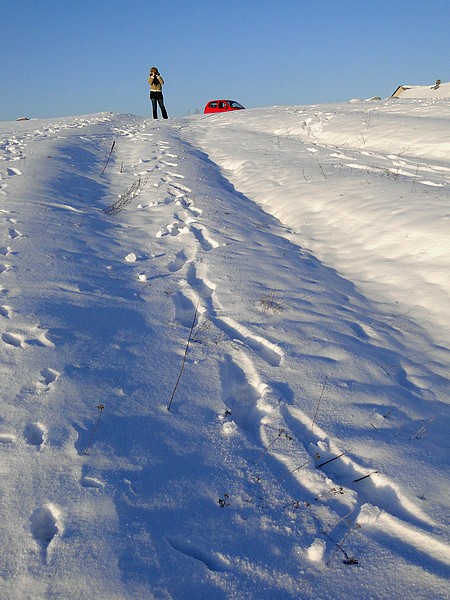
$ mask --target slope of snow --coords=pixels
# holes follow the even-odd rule
[[[449,125],[449,103],[424,100],[258,109],[230,115],[202,116],[160,123],[129,115],[102,114],[0,125],[0,286],[1,352],[0,456],[1,539],[0,598],[11,600],[302,598],[447,598],[450,566],[448,449],[449,417],[448,279],[450,147],[443,133]]]

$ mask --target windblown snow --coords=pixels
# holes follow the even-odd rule
[[[245,110],[228,115],[197,116],[164,122],[112,113],[0,124],[0,342],[1,372],[0,437],[0,599],[5,600],[176,600],[449,598],[450,553],[449,524],[450,209],[450,102],[424,98]]]

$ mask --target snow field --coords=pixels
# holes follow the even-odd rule
[[[267,109],[229,117],[193,118],[161,124],[130,116],[105,114],[12,126],[2,137],[2,274],[2,409],[0,415],[0,452],[2,456],[2,576],[6,598],[348,598],[349,585],[357,598],[395,598],[408,589],[415,598],[446,598],[449,562],[448,515],[448,364],[445,269],[447,236],[438,218],[448,197],[448,171],[436,169],[421,186],[412,166],[401,165],[407,174],[389,174],[378,165],[395,161],[329,143],[329,130],[337,114],[354,131],[352,108],[312,107],[306,140],[295,134],[294,121],[308,122],[300,109]],[[167,407],[187,348],[186,363],[169,413]],[[426,250],[413,262],[418,237]],[[401,217],[407,236],[394,234]],[[383,217],[397,209],[386,231]],[[408,211],[398,194],[408,195]],[[355,168],[350,156],[369,170]]]

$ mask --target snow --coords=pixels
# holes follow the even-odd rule
[[[415,85],[411,86],[404,86],[410,88],[402,92],[401,97],[407,99],[438,98],[436,99],[450,98],[450,82],[442,83],[438,85],[434,84],[430,86],[419,86]]]
[[[332,105],[272,107],[165,121],[109,113],[0,124],[0,351],[1,355],[0,458],[1,535],[0,598],[7,600],[239,599],[449,598],[450,550],[449,411],[450,182],[449,103],[429,95],[423,99],[361,100]]]

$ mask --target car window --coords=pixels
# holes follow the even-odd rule
[[[222,101],[220,102],[219,103],[219,108],[226,108],[224,109],[228,108],[228,106],[226,102]]]
[[[235,101],[229,100],[227,101],[232,108],[244,109],[244,107],[239,103]]]
[[[217,108],[217,102],[210,102],[209,105],[210,108]]]

